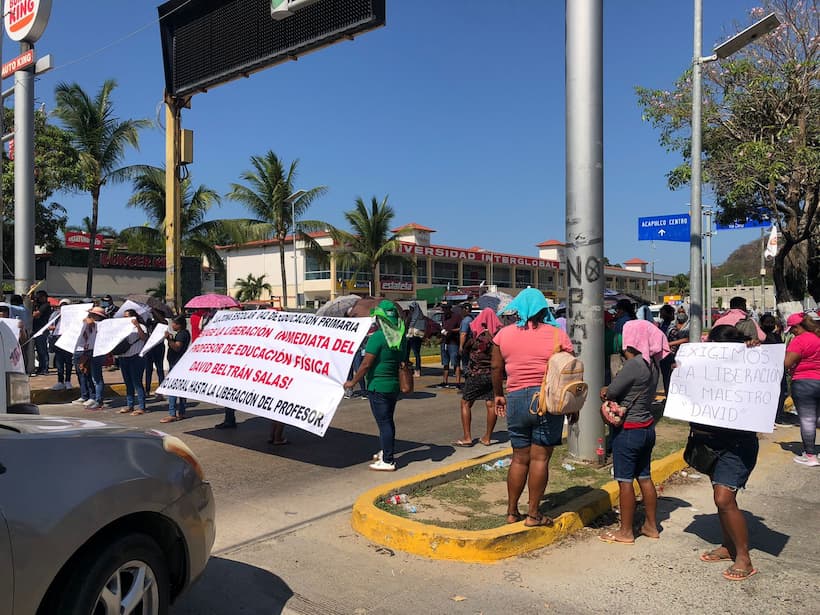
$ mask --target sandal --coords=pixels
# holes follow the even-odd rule
[[[117,411],[121,414],[126,414],[130,413],[134,411],[134,409],[133,407],[129,407],[127,408],[123,408]]]
[[[526,516],[517,511],[514,513],[508,513],[506,517],[506,523],[511,524],[523,521]]]
[[[137,409],[130,413],[131,416],[137,416],[145,414],[145,411],[140,409]]]
[[[618,538],[611,530],[607,530],[598,535],[598,539],[604,542],[612,544],[634,545],[634,539],[631,541],[622,540]]]
[[[550,527],[554,524],[554,520],[544,515],[533,516],[528,514],[526,515],[527,519],[524,522],[525,527]],[[536,523],[527,523],[528,519],[533,521]]]
[[[729,555],[724,555],[719,553],[720,547],[711,551],[704,552],[700,556],[701,561],[708,563],[717,563],[723,561],[728,561],[734,559]]]
[[[741,569],[733,566],[723,571],[722,576],[726,579],[732,581],[743,581],[755,575],[758,571],[754,568],[747,570]]]
[[[452,442],[450,443],[454,446],[461,447],[473,447],[475,442],[471,441],[465,441],[460,439]]]
[[[160,419],[160,423],[166,423],[175,422],[180,420],[178,417],[174,416],[167,416]]]

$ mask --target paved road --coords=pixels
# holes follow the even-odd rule
[[[641,540],[635,546],[603,545],[589,531],[560,545],[492,565],[433,561],[377,547],[351,530],[348,511],[358,495],[372,486],[486,452],[483,448],[455,449],[448,442],[459,435],[457,395],[422,388],[413,399],[400,401],[397,420],[400,470],[394,475],[368,472],[366,463],[377,447],[375,426],[366,401],[344,400],[325,439],[290,428],[287,435],[293,444],[277,448],[266,444],[268,422],[245,415],[238,430],[216,431],[211,426],[221,420],[221,410],[200,404],[186,421],[161,427],[184,438],[200,457],[216,493],[218,534],[213,556],[201,581],[172,608],[175,615],[300,613],[304,614],[473,613],[621,612],[674,613],[710,612],[801,613],[820,607],[820,555],[817,538],[820,471],[793,465],[785,448],[796,447],[797,428],[781,429],[769,438],[759,466],[740,502],[749,513],[757,576],[745,583],[730,583],[720,578],[721,565],[700,563],[698,553],[717,539],[717,521],[708,485],[701,481],[667,487],[661,501],[662,541]],[[133,425],[159,427],[160,412],[134,418],[108,411],[103,415]],[[43,413],[84,414],[78,407],[47,406]],[[426,376],[425,385],[437,380]]]

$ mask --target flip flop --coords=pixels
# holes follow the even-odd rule
[[[462,440],[457,440],[450,443],[453,445],[459,447],[470,447],[474,446],[474,442],[470,441],[471,442],[466,442]]]
[[[490,446],[494,445],[498,443],[498,441],[492,440],[488,442],[486,442],[480,439],[479,442],[481,444],[484,446]]]
[[[133,412],[133,408],[123,408],[119,410],[118,409],[118,413],[123,414],[128,414],[132,412]]]
[[[175,422],[180,420],[178,417],[174,416],[175,417],[169,416],[167,416],[160,419],[160,423],[166,423]]]
[[[745,570],[733,567],[731,567],[722,572],[722,576],[726,579],[732,581],[743,581],[755,575],[758,571],[753,568],[750,570]]]
[[[525,518],[527,516],[520,513],[521,512],[517,512],[513,514],[506,514],[506,523],[509,524],[517,523],[523,521]],[[513,521],[510,521],[510,517],[514,519]]]
[[[725,556],[717,555],[717,549],[701,553],[700,557],[701,561],[708,563],[718,563],[722,561],[730,561],[734,558],[728,555]]]
[[[525,527],[550,527],[554,525],[554,520],[544,515],[534,516],[528,514],[526,515],[527,519],[523,522]],[[526,520],[531,520],[535,521],[535,523],[530,524]]]
[[[604,542],[612,544],[630,545],[634,545],[634,541],[627,541],[618,539],[612,531],[607,530],[602,533],[598,535],[598,539]]]
[[[137,409],[130,413],[131,416],[137,416],[145,414],[145,411],[141,410],[142,409]]]

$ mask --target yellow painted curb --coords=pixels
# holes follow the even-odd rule
[[[525,528],[522,522],[496,528],[476,531],[442,528],[406,519],[377,508],[374,503],[391,493],[400,492],[408,487],[431,486],[449,481],[462,474],[467,469],[512,455],[512,448],[502,451],[450,465],[438,470],[382,485],[363,493],[354,504],[351,521],[352,527],[359,533],[378,544],[429,558],[481,563],[487,563],[514,556],[546,546],[561,538],[577,531],[610,509],[618,501],[618,484],[614,480],[600,488],[573,501],[574,511],[564,513],[557,517],[552,527]],[[652,477],[657,482],[664,482],[675,472],[686,467],[681,450],[652,463]]]

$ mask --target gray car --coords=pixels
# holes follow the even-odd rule
[[[213,493],[194,454],[181,440],[158,431],[143,431],[94,420],[0,414],[0,615],[67,614],[78,615],[126,613],[145,614],[167,613],[170,603],[204,571],[215,537]]]

